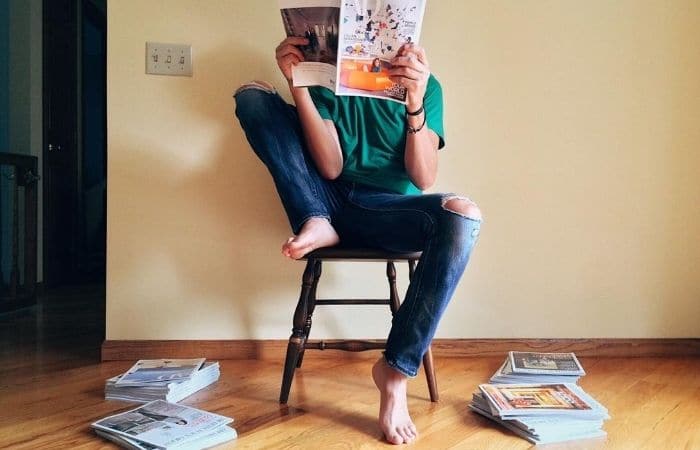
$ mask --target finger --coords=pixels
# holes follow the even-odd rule
[[[427,72],[428,68],[418,60],[416,56],[412,54],[407,55],[409,56],[395,58],[391,61],[392,66],[408,67],[412,68],[421,72]]]
[[[414,80],[420,80],[424,78],[424,72],[408,67],[397,66],[393,68],[388,72],[390,76],[402,77]]]
[[[286,67],[293,66],[303,61],[296,56],[297,55],[289,54],[279,60],[278,59],[280,67]]]
[[[282,57],[280,61],[285,64],[296,64],[304,61],[303,60],[303,59],[294,54],[289,54]]]
[[[421,46],[413,45],[412,50],[417,57],[420,62],[425,65],[428,66],[428,61],[426,53],[424,48],[420,47]]]
[[[416,44],[412,42],[404,42],[399,49],[400,52],[406,53],[416,46]]]
[[[294,46],[289,45],[284,47],[280,49],[276,52],[276,59],[280,59],[287,56],[291,54],[297,56],[300,60],[304,61],[304,56],[300,49]]]
[[[403,56],[415,55],[418,61],[427,66],[428,62],[427,56],[424,48],[419,46],[415,44],[403,44],[404,51],[402,55]]]

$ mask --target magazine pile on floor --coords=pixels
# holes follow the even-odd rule
[[[220,375],[219,362],[206,362],[204,358],[197,359],[173,359],[139,360],[127,372],[106,380],[105,391],[105,399],[139,402],[146,404],[132,410],[102,419],[91,425],[97,434],[123,447],[131,449],[166,449],[189,450],[208,448],[237,438],[236,431],[230,425],[234,419],[175,403],[217,381]]]
[[[489,382],[497,384],[532,383],[577,383],[579,378],[586,374],[576,357],[573,353],[547,353],[525,352],[509,352],[508,356],[503,364],[491,378]]]
[[[194,408],[167,402],[160,400],[156,400],[129,411],[104,418],[91,425],[97,434],[123,447],[131,449],[156,449],[191,450],[207,448],[235,439],[237,435],[235,430],[229,426],[233,419]]]
[[[140,360],[125,373],[107,380],[105,386],[105,399],[120,400],[139,402],[148,402],[159,399],[171,402],[177,402],[213,383],[218,380],[220,373],[218,362],[205,362],[204,357],[199,359],[145,360]]]
[[[602,428],[603,424],[609,417],[607,409],[600,404],[575,383],[585,373],[573,353],[550,353],[510,352],[507,360],[491,379],[492,384],[482,384],[473,396],[470,409],[500,424],[536,445],[580,439],[603,437],[607,434]]]

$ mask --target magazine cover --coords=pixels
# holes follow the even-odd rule
[[[425,0],[342,0],[340,14],[341,18],[337,83],[335,89],[336,95],[357,95],[382,98],[405,102],[406,96],[406,89],[390,80],[388,72],[391,67],[389,61],[396,56],[397,52],[402,45],[409,42],[418,43],[425,6]]]
[[[292,71],[293,86],[299,87],[320,85],[335,91],[340,5],[338,0],[279,0],[279,5],[285,30],[288,37],[303,37],[308,39],[308,45],[298,47],[304,55],[305,62],[295,65]]]
[[[571,389],[571,385],[559,384],[505,385],[495,385],[485,384],[478,386],[493,407],[494,406],[498,415],[528,414],[539,411],[545,412],[577,411],[592,411],[592,407]]]
[[[585,372],[576,357],[574,353],[550,353],[528,352],[509,352],[510,365],[513,373],[543,374],[560,375],[585,375]]]
[[[159,399],[138,408],[100,420],[92,424],[93,428],[133,439],[161,448],[178,445],[190,440],[197,439],[211,433],[218,428],[231,423],[233,419],[193,408],[166,402]]]
[[[179,381],[188,379],[201,368],[206,358],[200,358],[198,359],[168,359],[146,360],[140,360],[135,364],[123,375],[116,381],[115,385],[123,385],[147,383],[163,383]]]

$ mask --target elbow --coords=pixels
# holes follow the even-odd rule
[[[327,168],[320,169],[319,172],[320,174],[324,179],[332,181],[338,178],[342,172],[342,167],[325,167]]]
[[[416,187],[422,191],[424,191],[428,189],[434,185],[434,180],[430,180],[426,181],[422,181],[416,182],[414,180],[414,185],[416,185]]]
[[[422,191],[426,190],[433,186],[436,180],[436,176],[433,174],[429,175],[425,175],[416,177],[411,177],[412,182],[416,187]]]

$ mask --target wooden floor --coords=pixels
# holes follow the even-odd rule
[[[103,400],[104,380],[126,369],[130,362],[99,363],[98,356],[101,331],[99,307],[69,307],[59,294],[37,309],[0,318],[2,349],[0,353],[0,448],[25,449],[106,449],[116,447],[91,433],[89,424],[99,418],[129,408],[130,404]],[[337,361],[316,358],[311,351],[305,357],[304,366],[295,378],[288,406],[277,404],[282,368],[281,361],[221,361],[221,379],[214,385],[182,402],[232,417],[240,439],[219,448],[262,449],[391,448],[382,440],[375,422],[377,395],[369,375],[371,360],[339,357]],[[606,423],[607,439],[546,446],[541,448],[584,449],[700,449],[700,358],[608,359],[583,359],[582,363],[589,374],[579,383],[610,410],[613,419]],[[486,381],[502,362],[502,358],[437,359],[436,365],[441,401],[436,404],[429,402],[427,388],[422,375],[409,383],[409,406],[421,434],[413,449],[527,449],[530,444],[469,411],[466,405],[477,385]],[[82,293],[83,299],[96,295],[89,290]]]

